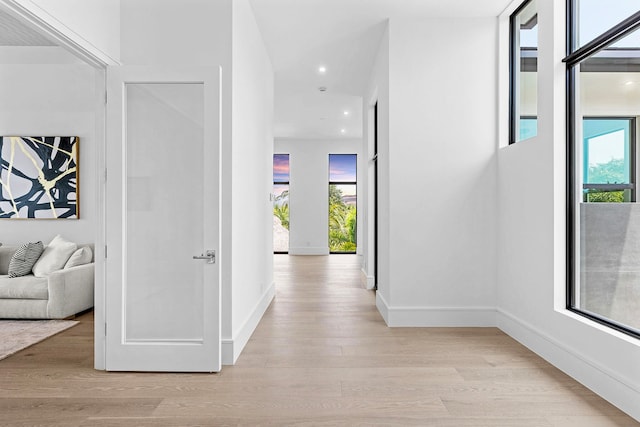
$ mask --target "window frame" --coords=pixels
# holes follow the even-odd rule
[[[578,124],[576,115],[577,73],[582,62],[640,28],[640,11],[627,18],[581,47],[577,48],[578,17],[576,0],[566,0],[566,35],[566,56],[563,60],[566,65],[566,291],[565,308],[569,311],[617,331],[636,338],[640,338],[640,333],[612,319],[576,307],[576,248],[575,239],[577,235],[575,215],[578,197],[576,189],[576,128]],[[582,201],[582,190],[579,196]],[[636,129],[631,129],[632,134]],[[636,161],[634,156],[631,161]]]
[[[354,185],[356,192],[356,205],[355,203],[356,211],[356,243],[356,250],[352,252],[343,252],[331,251],[329,241],[329,253],[333,255],[339,255],[343,254],[350,255],[357,254],[358,240],[357,224],[358,212],[358,208],[359,202],[357,182],[358,174],[358,153],[329,153],[328,158],[328,177],[329,177],[327,190],[328,190],[327,196],[327,200],[329,200],[330,192],[330,185]],[[355,181],[331,181],[331,156],[355,156]],[[327,223],[328,228],[327,230],[330,234],[330,225],[331,224]]]
[[[289,197],[290,195],[290,183],[291,167],[290,169],[291,163],[291,157],[290,153],[273,153],[273,157],[275,161],[275,156],[281,156],[286,155],[287,157],[289,168],[288,177],[288,181],[276,181],[274,176],[272,176],[273,182],[273,189],[277,185],[287,185],[289,188]],[[284,255],[289,254],[289,250],[285,251],[277,251],[274,249],[273,253],[275,254]],[[274,203],[275,201],[275,192],[274,194]],[[290,220],[290,211],[289,213],[289,222]],[[272,163],[272,170],[273,168],[273,161]]]
[[[516,16],[525,9],[534,0],[525,0],[519,5],[509,17],[509,141],[509,145],[522,141],[519,138],[519,127],[517,124],[519,120],[519,99],[518,95],[519,91],[520,75],[522,71],[519,65],[520,59],[520,44],[517,43],[516,32],[520,30],[516,28]],[[526,115],[527,118],[537,118],[537,110],[535,115]]]
[[[583,120],[589,120],[593,121],[598,120],[621,120],[628,121],[629,125],[629,184],[605,184],[587,183],[583,182],[583,190],[587,189],[606,188],[612,191],[626,190],[626,189],[630,190],[630,202],[636,202],[637,188],[637,167],[636,152],[637,148],[636,131],[637,122],[636,117],[632,116],[583,116]],[[583,196],[581,200],[585,200]]]

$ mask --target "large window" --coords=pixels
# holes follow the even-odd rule
[[[357,246],[357,154],[329,154],[329,248],[331,253],[355,253]]]
[[[537,136],[537,85],[538,33],[538,18],[536,0],[526,0],[510,17],[510,125],[509,144]]]
[[[274,196],[273,216],[274,253],[288,253],[289,249],[289,180],[290,173],[289,154],[275,154],[273,160],[273,190]]]
[[[636,0],[620,0],[609,2],[598,0],[568,0],[569,22],[567,68],[568,94],[568,125],[567,186],[568,208],[567,232],[568,274],[567,305],[569,309],[596,321],[640,338],[640,207],[636,202],[637,164],[636,126],[640,115],[640,30],[640,3]]]

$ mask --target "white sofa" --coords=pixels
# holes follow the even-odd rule
[[[67,318],[93,307],[94,303],[94,262],[56,271],[45,277],[36,277],[32,274],[11,279],[8,275],[9,262],[19,246],[4,246],[0,247],[0,318],[13,319],[60,319]]]

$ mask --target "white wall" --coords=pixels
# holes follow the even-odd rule
[[[30,21],[43,25],[61,37],[81,46],[106,63],[116,63],[120,57],[120,0],[1,0],[6,6],[19,13],[27,16]]]
[[[247,0],[234,0],[232,12],[232,95],[232,284],[232,335],[223,335],[223,363],[230,364],[236,360],[275,294],[273,271],[272,203],[270,199],[272,174],[273,138],[273,70],[250,6]]]
[[[232,267],[231,258],[232,238],[232,221],[231,217],[232,195],[231,182],[232,178],[231,95],[231,75],[232,71],[231,58],[231,0],[221,0],[213,2],[205,0],[126,0],[121,3],[121,56],[123,65],[144,65],[184,67],[201,66],[222,67],[222,140],[221,219],[222,223],[221,238],[221,247],[218,255],[221,271],[222,336],[232,336]]]
[[[508,49],[506,43],[502,44],[500,55],[501,106],[499,166],[499,224],[498,326],[552,363],[640,421],[640,371],[637,364],[640,359],[640,345],[638,341],[568,312],[564,308],[565,294],[565,146],[564,65],[561,61],[564,55],[565,19],[564,3],[551,0],[538,0],[540,33],[539,82],[539,125],[537,137],[506,147],[506,106],[508,90]],[[500,21],[501,43],[508,39],[508,11]]]
[[[391,20],[389,24],[389,127],[388,160],[381,159],[388,162],[388,194],[381,194],[383,204],[389,204],[389,238],[381,244],[389,250],[380,262],[389,264],[388,291],[377,293],[378,305],[388,324],[393,326],[488,325],[495,322],[496,270],[496,130],[496,63],[488,58],[496,58],[497,23],[494,18]],[[473,69],[473,79],[469,79],[469,69]]]
[[[271,177],[273,104],[273,71],[250,7],[246,0],[226,0],[213,2],[206,0],[128,0],[121,5],[122,35],[121,59],[124,65],[185,66],[222,66],[222,187],[221,206],[222,224],[219,260],[221,267],[223,364],[231,364],[235,362],[274,294],[272,279],[272,228],[271,205],[269,198]]]
[[[15,244],[41,240],[46,244],[57,234],[76,242],[94,243],[97,232],[97,202],[94,190],[96,186],[95,165],[101,139],[102,107],[96,103],[100,88],[101,72],[81,62],[58,47],[0,47],[0,135],[39,136],[79,136],[80,204],[80,220],[0,220],[0,232],[3,244]]]
[[[289,207],[290,215],[289,254],[294,255],[329,255],[329,247],[328,230],[329,220],[328,191],[329,169],[328,158],[329,154],[358,154],[357,177],[358,210],[362,205],[361,201],[362,181],[364,160],[361,154],[362,144],[361,139],[341,139],[327,140],[305,139],[287,139],[277,138],[275,144],[275,154],[289,154],[290,168],[290,188]],[[360,219],[362,215],[358,211],[358,246],[362,241],[361,224]]]

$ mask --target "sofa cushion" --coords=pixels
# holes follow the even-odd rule
[[[9,277],[14,278],[30,274],[34,265],[41,255],[44,248],[42,242],[40,241],[35,243],[27,243],[21,246],[13,255],[10,261],[8,271]]]
[[[66,263],[64,269],[72,268],[73,267],[86,264],[92,262],[93,254],[91,248],[88,246],[83,246],[74,252]]]
[[[48,280],[45,278],[38,278],[32,275],[27,275],[19,277],[11,278],[7,275],[0,275],[0,299],[29,299],[48,300]]]
[[[77,249],[77,245],[74,243],[66,240],[59,235],[57,235],[47,246],[41,256],[33,267],[33,274],[37,277],[45,277],[55,271],[62,269],[70,257]]]
[[[5,245],[0,247],[0,275],[7,275],[10,262],[11,259],[19,247],[15,246],[9,246]]]

